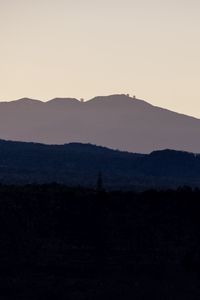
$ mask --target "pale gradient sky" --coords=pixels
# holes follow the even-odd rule
[[[126,93],[135,94],[139,98],[144,99],[155,105],[192,115],[200,117],[200,0],[81,0],[0,0],[0,100],[11,100],[25,97],[46,100],[56,97],[72,97],[89,99],[98,95],[106,95],[116,93]]]

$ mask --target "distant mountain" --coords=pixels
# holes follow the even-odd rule
[[[54,182],[63,183],[72,186],[82,185],[83,186],[94,187],[96,183],[98,171],[102,171],[103,180],[106,188],[111,189],[134,189],[141,190],[149,188],[161,188],[176,187],[184,185],[196,186],[200,186],[200,155],[195,155],[191,153],[175,151],[173,150],[155,151],[150,154],[137,154],[117,151],[88,144],[84,144],[74,143],[62,145],[47,145],[30,143],[2,141],[1,139],[0,144],[0,183],[7,183],[23,184],[32,183],[45,183]]]
[[[50,144],[61,144],[73,142],[84,143],[90,143],[116,149],[142,153],[149,153],[155,150],[168,149],[182,150],[191,152],[200,153],[200,120],[192,117],[177,113],[151,105],[145,101],[131,98],[125,95],[111,95],[113,96],[97,97],[87,102],[81,102],[76,99],[70,98],[66,99],[58,98],[45,102],[26,98],[10,102],[0,102],[0,138],[8,140],[35,142]]]

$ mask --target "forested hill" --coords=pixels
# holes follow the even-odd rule
[[[137,154],[117,151],[95,145],[74,143],[62,145],[47,145],[32,143],[4,141],[0,140],[0,182],[10,184],[45,183],[54,182],[63,183],[70,186],[75,186],[79,185],[83,186],[92,187],[96,185],[98,171],[101,171],[105,188],[110,189],[136,189],[177,187],[181,185],[200,186],[200,156],[190,153],[171,150],[155,151],[150,154]]]

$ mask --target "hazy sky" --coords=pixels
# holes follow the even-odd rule
[[[10,100],[24,97],[28,97],[45,100],[57,97],[72,97],[88,99],[98,95],[106,95],[116,93],[126,93],[135,94],[139,98],[145,99],[153,104],[200,117],[200,0],[194,0],[37,0],[0,0],[0,100]]]

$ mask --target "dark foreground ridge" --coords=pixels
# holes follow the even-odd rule
[[[30,143],[18,142],[0,141],[0,182],[7,184],[51,183],[55,182],[71,186],[75,186],[79,185],[91,188],[95,186],[98,172],[101,171],[104,186],[108,190],[116,189],[121,190],[144,190],[150,188],[177,188],[178,186],[189,185],[193,187],[200,186],[200,156],[190,153],[171,150],[155,151],[150,154],[138,154],[116,151],[106,148],[89,144],[84,144],[74,143],[62,145],[47,145]]]
[[[28,299],[32,300],[45,299],[93,299],[97,300],[108,299],[159,299],[188,299],[200,299],[199,277],[200,273],[200,222],[199,218],[200,202],[200,190],[185,188],[174,191],[147,191],[142,193],[126,192],[97,192],[93,190],[78,188],[68,188],[62,185],[53,184],[33,186],[0,186],[0,299]]]

